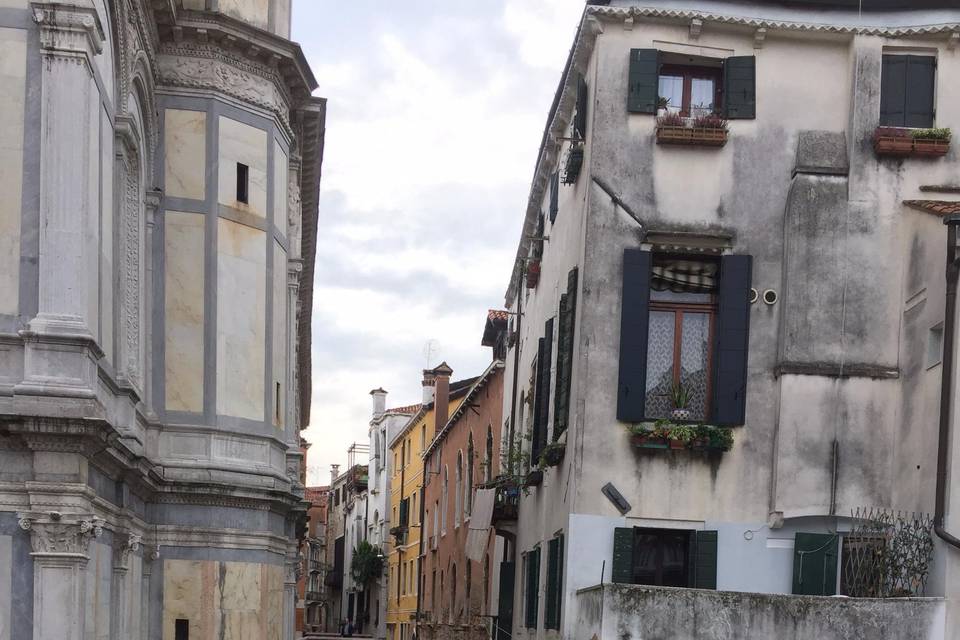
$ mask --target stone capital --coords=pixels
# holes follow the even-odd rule
[[[54,511],[47,512],[23,512],[18,514],[18,522],[21,529],[29,533],[31,537],[32,553],[33,557],[44,556],[63,558],[73,558],[86,560],[90,541],[101,536],[103,520],[95,516],[84,514],[64,514]]]
[[[92,65],[92,58],[102,52],[105,37],[102,25],[95,9],[91,7],[64,3],[47,2],[38,0],[31,4],[34,21],[40,26],[40,43],[42,48],[54,57],[75,58],[86,58]]]
[[[128,567],[128,562],[131,554],[140,548],[142,540],[142,536],[128,531],[125,535],[115,538],[119,541],[114,545],[114,557],[115,561],[114,566],[115,570],[120,570],[125,571]]]

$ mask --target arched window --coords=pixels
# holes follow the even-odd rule
[[[464,499],[464,520],[470,517],[472,510],[472,497],[474,482],[474,444],[471,432],[468,441],[467,464],[467,469]]]
[[[489,554],[485,554],[482,577],[483,599],[483,607],[482,614],[485,615],[489,613],[489,603],[488,599],[489,595],[489,585],[490,581],[489,570],[489,563],[490,559]]]
[[[472,577],[472,563],[467,558],[465,568],[465,601],[463,609],[468,621],[471,613],[471,597],[472,587],[471,583]]]
[[[493,458],[493,445],[492,430],[490,425],[488,425],[486,436],[485,469],[484,473],[485,477],[485,482],[490,482],[493,477],[493,467],[494,463]]]
[[[375,510],[372,527],[372,532],[371,537],[373,546],[379,546],[381,538],[380,526],[380,522],[379,511]]]
[[[441,621],[442,612],[444,604],[444,574],[441,569],[440,576],[439,603],[439,608],[437,612],[437,619]]]
[[[455,528],[460,526],[462,511],[463,479],[463,456],[461,451],[458,451],[457,462],[455,473],[455,478],[456,482],[455,487],[455,501],[454,524]]]
[[[451,568],[450,580],[451,584],[451,595],[450,618],[450,622],[458,621],[459,618],[457,606],[457,568],[455,564]]]
[[[448,483],[449,485],[448,469],[446,464],[443,469],[443,476],[441,500],[441,527],[440,529],[441,535],[445,535],[447,529],[448,499]]]

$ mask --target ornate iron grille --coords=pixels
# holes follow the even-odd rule
[[[858,508],[852,512],[854,527],[843,539],[843,552],[841,588],[843,594],[855,597],[888,598],[924,595],[933,549],[933,520],[929,515],[886,510]]]

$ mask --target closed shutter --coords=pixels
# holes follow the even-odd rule
[[[557,216],[558,210],[559,172],[554,172],[550,179],[549,210],[549,215],[551,224],[555,222]]]
[[[532,435],[531,458],[531,465],[537,464],[547,440],[547,432],[551,386],[552,349],[554,323],[554,319],[550,318],[545,324],[545,330],[544,337],[540,341],[537,381],[537,393],[535,415],[535,422]]]
[[[744,425],[745,417],[750,311],[749,299],[752,276],[752,255],[728,255],[721,258],[719,289],[719,304],[714,352],[713,401],[713,421],[720,426]]]
[[[399,506],[399,526],[406,526],[408,522],[408,504],[407,499],[401,499]]]
[[[836,594],[838,554],[838,536],[834,534],[815,534],[798,532],[795,536],[793,578],[793,595],[817,595],[830,596]]]
[[[512,627],[515,581],[515,562],[502,562],[500,566],[498,604],[496,623],[497,629],[496,640],[509,640],[512,636]]]
[[[548,541],[548,554],[545,615],[544,627],[548,629],[559,629],[560,609],[560,589],[559,585],[561,557],[560,552],[561,538],[555,538]]]
[[[692,588],[716,590],[717,586],[717,565],[718,531],[697,531],[695,535],[696,543],[696,553],[691,559],[695,572],[694,580],[691,584]]]
[[[629,584],[633,583],[633,558],[634,528],[616,528],[614,531],[614,537],[612,567],[612,581],[615,583],[622,583]]]
[[[931,56],[907,56],[905,115],[905,126],[913,128],[929,128],[934,126],[935,107],[934,102],[934,94],[937,63],[935,58]]]
[[[624,251],[618,393],[617,410],[617,419],[626,422],[641,422],[644,418],[644,410],[646,386],[646,375],[650,286],[651,252],[630,248]]]
[[[539,565],[540,549],[538,548],[527,554],[526,571],[526,597],[525,626],[529,629],[535,629],[537,625],[539,598]]]
[[[905,126],[906,88],[906,81],[907,55],[884,55],[882,60],[881,83],[881,109],[880,124],[884,126],[901,127]]]
[[[583,76],[579,74],[578,81],[576,111],[574,121],[573,137],[581,140],[585,139],[587,124],[587,102],[588,90],[586,82]]]
[[[754,56],[740,56],[727,58],[724,67],[724,99],[725,105],[724,114],[727,119],[754,119],[756,115],[756,60]]]
[[[659,89],[659,52],[655,49],[631,49],[629,65],[628,112],[636,113],[656,114]]]
[[[569,419],[569,404],[572,374],[578,277],[578,268],[573,268],[568,275],[567,293],[561,295],[558,334],[557,375],[554,418],[553,440],[556,441],[567,428]]]

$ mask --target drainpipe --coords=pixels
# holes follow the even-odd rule
[[[522,313],[522,304],[524,271],[522,268],[518,274],[517,293],[516,326],[515,334],[513,372],[509,434],[509,440],[508,444],[509,450],[508,460],[510,461],[510,468],[507,473],[513,475],[512,449],[513,445],[513,439],[516,433],[516,420],[517,404],[519,357],[521,335]]]
[[[960,277],[960,259],[957,254],[957,227],[960,223],[960,216],[954,215],[946,218],[944,222],[948,227],[948,239],[946,269],[946,304],[942,364],[942,377],[937,467],[934,529],[938,537],[953,547],[960,549],[960,539],[947,532],[944,525],[947,481],[948,449],[950,438],[951,400],[953,389],[954,344],[958,281]]]

